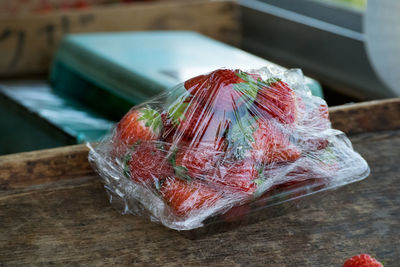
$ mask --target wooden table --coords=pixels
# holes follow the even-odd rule
[[[92,171],[87,162],[87,149],[83,146],[73,146],[4,156],[0,158],[0,265],[75,265],[79,264],[102,265],[235,265],[310,266],[341,266],[345,259],[358,253],[370,253],[388,266],[400,266],[400,98],[331,108],[330,112],[334,127],[348,132],[355,147],[370,164],[372,173],[367,179],[325,194],[299,209],[294,209],[266,220],[225,231],[191,239],[180,233],[138,217],[120,214],[111,207],[100,180]]]

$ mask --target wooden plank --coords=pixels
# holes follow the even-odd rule
[[[348,134],[362,133],[365,132],[386,130],[399,129],[400,127],[400,98],[396,98],[392,99],[364,102],[355,104],[333,107],[329,109],[330,114],[330,118],[332,122],[332,127],[343,131]]]
[[[232,1],[164,1],[160,3],[137,3],[129,5],[119,5],[103,7],[95,7],[83,10],[50,13],[25,16],[7,17],[0,18],[0,77],[14,75],[42,73],[47,72],[53,53],[65,33],[105,32],[149,30],[190,30],[197,31],[213,38],[232,44],[239,44],[239,30],[238,5]]]
[[[38,190],[19,192],[0,196],[0,265],[55,265],[132,266],[160,266],[213,265],[224,266],[228,265],[249,266],[341,266],[346,258],[361,253],[369,253],[385,263],[385,266],[397,266],[400,261],[400,195],[398,191],[400,184],[400,166],[398,162],[400,151],[392,148],[400,146],[400,133],[397,129],[397,134],[392,134],[390,138],[375,138],[374,134],[366,138],[359,138],[354,147],[363,155],[370,164],[372,173],[366,180],[320,195],[315,195],[315,201],[302,205],[300,209],[293,208],[278,216],[252,224],[245,225],[228,231],[205,235],[194,240],[189,239],[180,233],[163,227],[144,218],[128,215],[123,216],[110,207],[100,179],[92,178],[76,178],[75,182],[61,186],[48,185]]]
[[[44,183],[92,174],[93,176],[93,171],[88,162],[88,148],[84,145],[73,145],[59,148],[12,154],[8,156],[0,156],[0,191],[11,190]]]

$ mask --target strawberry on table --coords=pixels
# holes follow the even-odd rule
[[[221,198],[221,194],[214,189],[201,182],[195,180],[191,181],[185,181],[178,178],[167,178],[162,184],[160,189],[160,193],[164,199],[169,205],[176,214],[180,216],[185,216],[190,215],[190,213],[194,211],[203,210],[209,208],[214,207],[217,201]]]
[[[162,122],[160,114],[155,110],[148,107],[143,107],[143,108],[132,110],[127,113],[121,120],[117,125],[113,141],[115,145],[116,150],[119,155],[123,155],[130,147],[138,142],[144,141],[155,140],[159,138],[162,128]]]
[[[147,184],[156,182],[164,178],[169,177],[174,175],[174,171],[172,167],[168,161],[167,152],[161,149],[162,148],[157,148],[155,144],[151,142],[147,143],[142,143],[132,148],[130,153],[126,155],[125,162],[125,171],[127,176],[128,176],[135,182]]]
[[[346,261],[343,265],[343,267],[383,267],[382,263],[381,263],[367,254],[360,254],[362,255],[357,255],[352,257]]]

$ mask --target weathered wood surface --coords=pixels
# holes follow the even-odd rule
[[[374,255],[388,266],[398,266],[400,259],[400,178],[400,129],[393,128],[386,131],[363,133],[351,136],[355,148],[369,162],[372,173],[367,179],[315,197],[312,201],[298,209],[294,208],[270,219],[242,226],[228,231],[206,235],[194,240],[190,239],[178,232],[171,230],[142,218],[126,215],[121,215],[110,206],[99,178],[92,174],[86,163],[72,167],[73,158],[70,158],[70,173],[58,174],[50,172],[32,171],[36,178],[50,176],[38,184],[26,178],[20,179],[17,170],[12,173],[17,182],[15,186],[6,173],[11,171],[2,167],[12,163],[6,160],[12,158],[17,162],[16,155],[0,157],[0,230],[0,265],[58,265],[65,264],[112,265],[217,265],[308,266],[340,266],[344,260],[354,254],[367,253]],[[22,163],[37,157],[43,165],[47,158],[51,163],[53,157],[61,159],[77,149],[83,154],[88,153],[80,146],[61,148],[62,153],[57,154],[58,149],[18,154]],[[64,168],[61,164],[53,170]],[[54,157],[42,155],[52,153]],[[27,166],[19,165],[21,169]]]
[[[333,107],[329,109],[331,119],[333,128],[341,130],[348,134],[361,133],[365,132],[395,129],[400,129],[400,98],[395,98],[393,99],[381,100],[365,102],[355,104]]]
[[[28,186],[40,184],[87,175],[94,174],[87,160],[88,156],[88,148],[84,145],[74,145],[60,148],[20,153],[13,154],[9,156],[0,156],[0,190],[9,190],[27,187]]]
[[[199,32],[218,40],[237,45],[240,39],[239,26],[239,6],[233,1],[208,1],[204,0],[180,1],[171,0],[158,2],[138,3],[126,5],[117,5],[97,7],[82,10],[68,11],[59,11],[42,14],[34,14],[27,16],[0,17],[0,77],[15,75],[44,73],[48,71],[52,56],[64,34],[71,33],[102,32],[155,30],[190,30]]]

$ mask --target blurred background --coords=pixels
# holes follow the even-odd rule
[[[99,140],[126,111],[132,105],[137,104],[185,79],[219,67],[257,68],[270,64],[281,68],[301,68],[307,78],[306,83],[314,94],[324,98],[330,106],[375,99],[395,97],[400,94],[399,80],[399,19],[400,5],[397,1],[385,0],[317,0],[241,0],[237,1],[183,0],[155,0],[151,1],[113,0],[0,0],[0,155]]]

